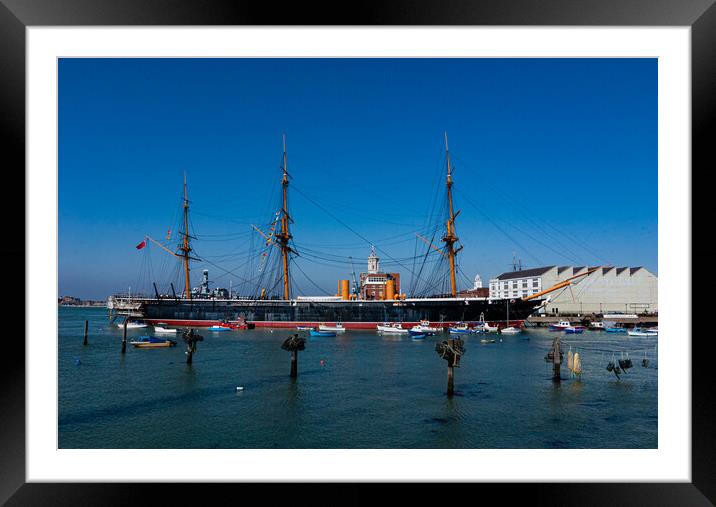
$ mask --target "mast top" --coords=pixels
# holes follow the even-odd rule
[[[446,224],[446,233],[442,240],[446,246],[448,261],[449,261],[451,294],[455,298],[457,294],[456,273],[455,258],[457,253],[462,247],[455,249],[454,245],[458,240],[455,229],[455,219],[457,215],[454,211],[452,197],[452,169],[450,160],[447,131],[444,133],[446,154],[447,174],[446,180],[447,194],[448,216]]]

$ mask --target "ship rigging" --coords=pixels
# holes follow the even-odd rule
[[[180,243],[176,251],[149,236],[145,237],[179,261],[183,272],[184,291],[181,298],[177,297],[172,282],[172,294],[160,293],[153,281],[155,297],[125,301],[121,296],[112,296],[108,302],[110,310],[122,311],[123,304],[127,304],[126,310],[142,314],[146,320],[201,325],[222,320],[243,319],[267,326],[292,326],[296,323],[327,322],[342,322],[348,327],[372,327],[375,323],[388,321],[417,322],[424,320],[449,324],[459,321],[476,320],[481,313],[494,322],[503,320],[505,304],[510,304],[510,313],[517,323],[539,308],[545,300],[534,297],[510,302],[474,297],[458,297],[458,274],[470,281],[459,268],[456,255],[463,249],[457,234],[456,219],[459,215],[453,204],[454,173],[447,133],[445,133],[445,172],[444,199],[435,199],[434,203],[445,211],[436,213],[434,205],[422,234],[410,234],[416,243],[416,253],[411,257],[397,258],[351,227],[334,213],[295,186],[294,190],[358,237],[367,245],[372,245],[386,257],[386,264],[401,268],[411,276],[409,295],[400,291],[398,273],[376,274],[364,280],[382,280],[386,288],[368,301],[357,286],[354,272],[352,295],[348,279],[340,281],[338,294],[318,297],[295,296],[292,266],[314,287],[320,289],[295,260],[298,254],[291,230],[293,219],[289,211],[289,185],[291,178],[287,165],[286,136],[282,136],[281,174],[279,203],[266,232],[258,225],[251,224],[252,234],[259,233],[262,239],[257,248],[253,236],[242,236],[251,246],[238,267],[227,270],[205,256],[197,255],[190,240],[198,237],[190,233],[189,200],[185,173],[179,227]],[[239,281],[237,294],[220,289],[210,293],[205,269],[205,286],[200,290],[191,288],[190,261],[199,261],[213,266]],[[301,247],[305,261],[342,264],[343,269],[352,258]],[[436,238],[441,238],[442,248],[435,246]],[[243,276],[236,272],[242,265],[245,269]],[[424,244],[423,251],[418,252],[417,243]],[[258,265],[254,260],[258,249]],[[424,270],[430,264],[433,270]]]

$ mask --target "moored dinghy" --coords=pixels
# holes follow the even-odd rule
[[[560,321],[556,324],[551,324],[549,327],[550,331],[561,331],[573,326],[572,325],[571,322],[567,320],[563,320],[561,321]]]
[[[156,325],[155,324],[154,329],[156,333],[165,334],[175,334],[179,331],[178,330],[173,328],[167,328],[160,326]]]
[[[584,327],[582,326],[571,326],[569,327],[564,329],[565,334],[580,334],[584,332]]]
[[[220,324],[218,325],[213,325],[207,328],[209,331],[216,332],[231,331],[232,329],[233,328],[227,325]]]
[[[421,320],[419,324],[412,329],[418,328],[422,331],[428,334],[428,335],[436,333],[440,331],[440,329],[431,325],[430,321],[426,320]]]
[[[310,336],[313,337],[335,337],[336,333],[332,331],[318,331],[314,329],[310,330]]]
[[[634,329],[627,330],[627,334],[630,336],[649,337],[653,337],[658,336],[658,329],[653,329],[637,327],[632,328]]]
[[[472,332],[469,328],[467,324],[463,322],[458,322],[454,324],[456,325],[450,327],[449,330],[450,334],[468,334]]]
[[[323,325],[319,325],[319,331],[331,332],[338,333],[342,333],[346,331],[342,324],[340,323],[336,323],[335,326]]]
[[[417,326],[413,326],[409,331],[410,336],[416,336],[420,335],[431,336],[435,334],[435,332],[427,331],[426,331],[424,327],[420,325],[415,325]]]
[[[127,330],[128,329],[138,329],[147,328],[148,326],[146,323],[138,321],[128,321],[126,325]],[[116,323],[117,327],[122,328],[124,327],[124,322],[120,322],[122,323]]]
[[[403,328],[400,323],[388,323],[386,322],[381,325],[377,325],[377,331],[381,333],[398,334],[408,334],[409,330]]]
[[[162,348],[171,347],[176,345],[175,341],[163,338],[159,338],[147,336],[141,336],[129,342],[136,348]]]

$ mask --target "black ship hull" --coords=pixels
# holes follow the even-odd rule
[[[374,329],[377,323],[389,322],[416,323],[426,319],[435,325],[447,326],[457,322],[479,321],[482,317],[486,322],[507,325],[518,325],[538,309],[543,300],[524,301],[520,299],[502,300],[472,299],[417,299],[398,301],[333,301],[301,300],[294,301],[274,300],[193,300],[147,299],[142,300],[137,310],[148,323],[165,323],[171,325],[208,326],[220,321],[231,321],[244,320],[258,327],[292,327],[300,325],[341,322],[348,329]]]

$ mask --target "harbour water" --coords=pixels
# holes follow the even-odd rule
[[[126,354],[120,354],[122,330],[108,322],[105,308],[59,307],[59,408],[59,448],[657,448],[657,337],[642,338],[588,331],[580,335],[562,335],[564,356],[561,384],[551,382],[552,365],[543,360],[556,333],[534,328],[513,336],[489,335],[496,343],[480,344],[481,334],[465,337],[466,352],[455,372],[455,397],[446,398],[446,363],[434,351],[437,336],[414,342],[410,337],[389,337],[370,332],[351,332],[332,338],[307,338],[306,350],[299,353],[297,381],[289,379],[290,353],[280,349],[288,330],[252,330],[214,333],[204,330],[191,366],[187,365],[180,335],[176,347],[150,350],[127,347]],[[571,379],[566,364],[569,347],[580,352],[584,372],[581,381]],[[634,366],[618,378],[605,369],[612,356],[619,360],[627,350]],[[89,346],[82,346],[84,320],[89,320]],[[153,332],[151,328],[128,331],[128,339]],[[641,367],[646,354],[650,366]]]

